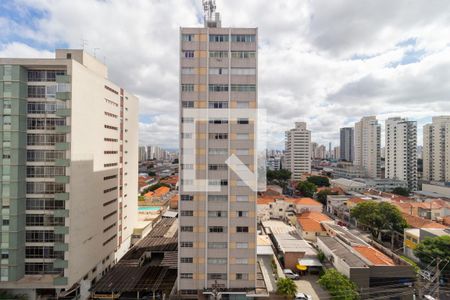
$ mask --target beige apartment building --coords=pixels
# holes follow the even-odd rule
[[[402,180],[408,182],[408,188],[411,192],[417,190],[417,122],[413,121],[409,121],[405,119],[397,117],[386,119],[385,134],[385,160],[386,178]]]
[[[285,153],[286,169],[292,173],[291,178],[294,180],[300,180],[302,175],[306,173],[311,173],[311,152],[312,148],[311,143],[311,131],[307,130],[307,124],[304,122],[295,122],[295,128],[285,132]],[[320,146],[316,148],[316,150],[320,148]]]
[[[423,180],[427,181],[442,182],[450,182],[450,116],[437,116],[432,118],[432,124],[426,124],[423,128]]]
[[[256,282],[256,191],[247,186],[240,176],[230,169],[225,161],[232,155],[237,156],[241,162],[254,173],[256,167],[255,158],[256,140],[255,134],[256,120],[249,112],[257,108],[257,28],[223,28],[217,12],[214,19],[205,20],[205,28],[181,28],[180,37],[180,177],[179,234],[178,292],[182,297],[196,299],[210,295],[214,288],[221,289],[223,299],[231,294],[235,297],[243,297],[255,290]],[[188,111],[194,112],[195,118]]]
[[[27,294],[29,300],[43,297],[84,296],[92,283],[102,276],[129,248],[132,232],[137,219],[138,99],[134,96],[108,80],[106,66],[82,50],[56,50],[56,57],[52,59],[0,59],[0,150],[2,157],[0,166],[1,180],[1,266],[0,289],[19,294]]]
[[[370,116],[368,117],[363,117],[359,122],[355,123],[354,136],[354,160],[353,164],[364,167],[367,173],[367,176],[371,178],[381,178],[381,153],[380,151],[381,127],[375,116]]]

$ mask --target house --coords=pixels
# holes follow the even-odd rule
[[[450,235],[450,228],[406,228],[404,231],[404,255],[416,261],[420,260],[414,255],[414,251],[419,243],[429,237],[435,237],[447,235]]]
[[[314,242],[317,241],[317,236],[326,236],[327,232],[321,223],[324,222],[334,222],[328,216],[322,213],[313,211],[305,212],[297,215],[297,225],[301,235],[303,239]]]
[[[310,198],[291,198],[284,196],[270,196],[266,195],[263,197],[259,197],[257,200],[257,205],[258,217],[260,220],[277,219],[286,220],[292,217],[295,217],[295,215],[303,212],[312,211],[322,212],[324,206],[319,202]]]
[[[339,178],[337,179],[331,180],[331,185],[334,187],[340,188],[345,192],[347,193],[353,191],[358,192],[362,192],[367,189],[367,185],[364,183],[359,182],[352,180],[343,178]]]

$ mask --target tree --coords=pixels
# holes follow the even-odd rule
[[[148,171],[148,175],[151,176],[156,176],[156,173],[153,171]]]
[[[292,279],[288,278],[279,278],[276,283],[277,285],[277,293],[284,296],[288,298],[293,298],[295,295],[297,291],[297,286],[295,282]]]
[[[307,181],[314,184],[319,187],[328,187],[330,186],[330,182],[328,178],[323,176],[311,176],[307,178]]]
[[[279,169],[281,170],[267,170],[266,173],[267,182],[270,184],[277,184],[281,186],[281,187],[285,187],[287,186],[287,182],[291,177],[291,172],[287,170],[283,169]]]
[[[313,197],[317,189],[317,186],[314,184],[310,182],[306,181],[302,181],[298,183],[297,188],[301,195],[305,197]]]
[[[397,207],[387,202],[365,201],[357,204],[351,211],[351,217],[355,218],[359,223],[370,228],[369,229],[374,237],[380,239],[382,231],[387,231],[391,232],[391,238],[393,238],[393,230],[402,233],[407,224],[401,213]]]
[[[330,293],[332,299],[345,300],[354,300],[359,299],[359,295],[357,291],[357,285],[351,281],[345,276],[334,269],[327,269],[323,275],[322,275],[318,281],[318,283]]]
[[[431,263],[432,259],[439,258],[444,261],[445,259],[450,260],[450,238],[449,234],[444,236],[434,237],[430,237],[426,238],[421,242],[417,246],[414,251],[414,254],[419,258],[421,262],[427,264]]]
[[[316,195],[317,200],[323,204],[323,205],[327,205],[327,196],[330,195],[337,195],[337,193],[336,192],[332,192],[330,189],[327,189],[319,191]]]
[[[408,197],[410,193],[409,190],[401,187],[397,187],[392,190],[392,193],[397,195],[404,196]]]

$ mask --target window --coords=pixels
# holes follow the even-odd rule
[[[198,291],[194,289],[195,290],[180,290],[180,294],[183,295],[197,295]]]
[[[182,101],[182,107],[185,108],[194,108],[194,101]]]
[[[188,50],[181,52],[183,53],[183,57],[186,58],[193,58],[195,57],[194,52],[193,50]]]
[[[224,148],[209,148],[208,153],[211,155],[227,155],[228,153],[228,149]]]
[[[190,42],[194,41],[194,39],[195,35],[193,34],[183,34],[182,36],[182,40],[185,42]]]
[[[225,228],[222,226],[209,226],[209,232],[212,233],[222,233],[226,232]]]
[[[228,58],[228,52],[224,51],[210,51],[209,53],[209,57],[212,58]]]
[[[180,242],[180,247],[187,248],[192,248],[193,246],[193,242],[187,241],[184,241]]]
[[[226,280],[227,278],[227,277],[226,273],[209,273],[208,276],[208,280]]]
[[[185,210],[181,211],[181,216],[193,216],[193,211],[191,210]]]
[[[27,150],[27,161],[35,162],[50,162],[54,161],[58,159],[64,159],[65,157],[65,151],[45,150]]]
[[[180,200],[183,201],[193,201],[193,197],[194,198],[192,195],[180,195]]]
[[[234,75],[256,75],[256,69],[254,68],[231,68],[231,74]]]
[[[249,108],[249,102],[247,101],[237,101],[237,108]]]
[[[31,82],[37,82],[48,81],[52,82],[56,81],[56,76],[59,75],[65,75],[65,71],[63,70],[29,70],[28,73],[28,81]]]
[[[193,226],[181,226],[180,230],[182,231],[180,232],[193,232]]]
[[[246,258],[236,258],[236,264],[248,264],[248,259]]]
[[[208,201],[226,201],[228,200],[228,196],[226,195],[208,195]]]
[[[237,123],[238,124],[249,124],[249,122],[248,118],[238,118]]]
[[[232,84],[231,87],[231,91],[236,92],[255,92],[256,90],[256,85],[248,84],[249,85],[241,84]]]
[[[248,217],[248,211],[238,211],[237,214],[238,217]]]
[[[181,138],[184,139],[191,139],[193,134],[191,133],[181,133]]]
[[[248,273],[236,273],[236,280],[248,280]]]
[[[65,167],[49,166],[27,166],[27,176],[28,178],[39,177],[49,178],[57,176],[64,176],[65,174]]]
[[[239,195],[236,197],[236,201],[239,202],[248,202],[249,198],[248,199],[248,195]]]
[[[189,124],[194,122],[194,118],[190,117],[182,117],[181,119],[181,123]]]
[[[224,101],[209,101],[208,106],[210,108],[217,109],[221,109],[228,108],[228,102]]]
[[[180,273],[180,278],[183,279],[192,279],[193,277],[193,273]]]
[[[248,248],[248,243],[244,242],[237,242],[236,244],[236,248],[239,249],[244,249]]]
[[[209,139],[218,140],[224,140],[228,139],[228,134],[226,133],[209,133]]]
[[[209,74],[212,75],[227,75],[228,73],[228,69],[226,68],[210,68],[209,70]]]
[[[208,211],[208,217],[225,217],[227,216],[227,212],[225,211]]]
[[[29,85],[28,88],[28,97],[31,98],[45,98],[46,96],[46,87],[44,86],[37,86]]]
[[[182,84],[181,86],[182,88],[182,92],[194,92],[194,84]]]
[[[208,248],[213,249],[226,249],[227,247],[227,243],[225,242],[208,242]]]
[[[209,41],[212,42],[228,42],[229,40],[229,36],[227,35],[209,35]]]
[[[209,91],[212,92],[228,92],[229,88],[227,84],[209,84]]]
[[[236,149],[236,154],[239,155],[249,155],[249,149],[245,149],[241,148],[243,149]]]
[[[241,59],[255,58],[256,56],[256,52],[254,51],[233,51],[232,50],[231,55],[232,58]]]
[[[256,36],[254,35],[231,35],[231,41],[234,42],[239,42],[237,43],[243,42],[248,43],[257,41],[256,40]]]
[[[210,119],[209,122],[209,124],[228,124],[228,120],[226,119]]]
[[[195,68],[182,68],[181,70],[181,74],[186,75],[194,75],[195,73]]]
[[[237,133],[236,135],[236,139],[239,140],[248,140],[249,138],[249,137],[248,133]]]
[[[193,263],[193,258],[191,257],[181,257],[180,260],[181,263]]]
[[[236,228],[236,232],[239,233],[247,233],[248,231],[248,227],[246,226],[237,226]]]
[[[214,171],[218,171],[222,170],[220,171],[228,170],[228,166],[225,164],[212,164],[208,165],[208,170]]]
[[[208,258],[208,264],[225,264],[227,263],[227,259],[225,258]]]

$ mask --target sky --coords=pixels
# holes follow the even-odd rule
[[[222,19],[222,26],[258,27],[259,37],[259,104],[266,112],[270,130],[269,135],[270,148],[284,149],[284,131],[294,127],[294,122],[306,121],[312,133],[312,141],[338,146],[339,127],[351,126],[363,116],[376,115],[383,126],[386,118],[397,116],[418,121],[418,144],[422,144],[422,126],[430,122],[433,115],[450,115],[450,0],[332,0],[215,0]],[[83,48],[109,66],[109,79],[140,97],[140,144],[160,145],[167,148],[177,148],[178,142],[179,27],[202,26],[202,0],[0,0],[0,57],[53,57],[54,48]]]

